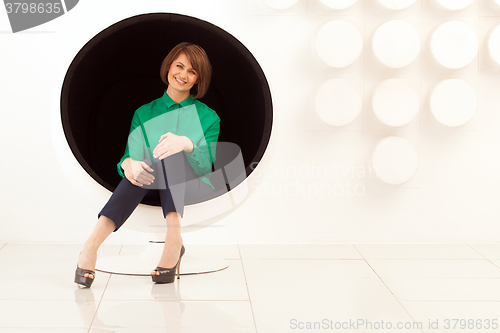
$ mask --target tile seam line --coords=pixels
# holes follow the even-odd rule
[[[183,302],[187,303],[194,302],[200,303],[203,302],[207,302],[211,303],[216,302],[250,302],[247,300],[219,300],[221,299],[213,300],[206,300],[208,299],[200,300],[173,300],[175,299],[167,300],[150,300],[145,299],[141,300],[107,300],[104,302],[135,302],[139,303],[148,302]],[[500,299],[482,299],[478,300],[470,299],[472,300],[460,299],[456,300],[456,299],[444,299],[439,300],[433,299],[407,299],[403,301],[412,302],[481,302],[500,303]],[[15,299],[13,300],[0,300],[3,301],[16,301],[23,302],[27,300]],[[33,300],[36,301],[48,301],[46,300]],[[61,301],[59,300],[48,300],[51,301]],[[68,301],[67,299],[62,301]]]
[[[324,260],[330,261],[334,261],[332,260],[339,261],[344,260],[363,261],[364,259],[359,258],[355,259],[351,259],[339,258],[341,259],[333,258],[324,258],[320,259],[311,257],[313,258],[247,258],[244,260],[257,260],[262,261],[260,260],[268,261],[272,261],[277,260],[281,261],[286,260],[304,260],[311,261],[309,260],[326,261]],[[481,259],[475,259],[478,260],[483,260]]]
[[[98,311],[102,302],[106,291],[109,284],[111,278],[113,274],[109,274],[108,280],[107,281],[100,299],[95,311],[94,315],[88,329],[87,333],[90,333],[91,329],[92,331],[92,326],[97,316]],[[120,255],[123,249],[124,245],[122,243],[118,252],[118,255]]]
[[[245,285],[247,290],[248,300],[249,304],[251,309],[252,315],[255,331],[255,333],[258,333],[255,317],[254,310],[253,308],[251,299],[248,286],[247,277],[245,273],[245,270],[243,260],[241,254],[240,248],[240,244],[237,244],[238,250],[240,256],[241,264],[245,281]]]
[[[491,261],[490,259],[486,257],[481,253],[469,244],[467,244],[468,247],[472,249],[472,250],[476,252],[486,260],[488,261],[495,266],[495,267],[500,268],[500,266]],[[491,260],[495,260],[497,259],[493,259]]]
[[[445,258],[441,259],[425,258],[412,258],[408,259],[404,258],[367,258],[370,260],[397,260],[404,261],[402,260],[411,261],[416,261],[420,260],[431,261],[442,261],[447,260],[451,261],[460,260],[465,261],[463,260],[477,261],[481,261],[486,260],[488,259],[478,258]],[[493,259],[496,260],[498,259]]]
[[[475,302],[473,303],[481,302],[500,303],[500,299],[498,300],[473,300],[475,299],[470,300],[450,299],[441,300],[429,299],[425,299],[421,300],[417,299],[416,300],[410,299],[406,299],[403,301],[408,302],[430,302],[434,303],[439,302],[446,302],[450,303],[463,302],[470,302],[468,303]]]
[[[44,327],[24,326],[0,326],[0,329],[8,328],[9,329],[16,329],[14,330],[21,329],[37,329],[41,328],[46,329],[62,329],[60,328],[67,329],[76,329],[80,330],[82,329],[86,329],[85,325],[80,327],[76,326],[67,326],[61,327],[63,326]]]
[[[455,276],[433,276],[411,277],[407,277],[403,276],[401,277],[389,277],[386,279],[391,280],[406,280],[410,279],[427,280],[433,279],[436,280],[440,280],[444,279],[453,280],[457,279],[466,280],[478,280],[476,279],[483,280],[500,280],[500,276],[496,277],[477,277],[471,276],[467,277]],[[355,277],[350,277],[353,278],[357,278]]]
[[[104,302],[214,302],[218,301],[223,302],[248,302],[248,300],[246,299],[191,299],[148,299],[144,298],[146,299],[108,299]],[[68,299],[66,299],[62,301],[71,301]],[[21,300],[19,301],[23,301],[25,300]],[[58,301],[60,300],[56,300],[54,301]]]
[[[248,300],[244,299],[108,299],[104,302],[248,302]],[[67,298],[65,299],[19,299],[21,298],[15,299],[10,299],[4,298],[6,299],[0,299],[0,301],[15,302],[21,302],[30,301],[43,302],[47,301],[54,302],[66,301],[71,302],[72,300]],[[100,300],[99,304],[102,302]]]
[[[368,262],[365,258],[366,265],[367,264],[374,273],[384,285],[394,298],[400,305],[403,309],[409,316],[413,321],[414,323],[418,323],[417,322],[411,315],[401,302],[395,295],[392,291],[382,279]],[[364,260],[364,257],[355,245],[353,243],[352,247],[353,246],[363,258]],[[423,329],[420,329],[421,332],[424,332]]]

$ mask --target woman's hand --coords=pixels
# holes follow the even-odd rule
[[[181,151],[191,152],[194,148],[193,144],[191,140],[185,136],[179,136],[169,132],[161,136],[159,143],[153,151],[154,158],[162,160],[167,157],[171,155],[175,154]]]
[[[155,171],[149,167],[145,162],[141,161],[136,161],[128,158],[123,161],[121,166],[124,171],[125,176],[132,184],[140,187],[144,185],[150,185],[154,180],[154,176],[149,173]]]

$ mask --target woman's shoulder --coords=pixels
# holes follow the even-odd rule
[[[158,98],[153,100],[152,101],[147,103],[140,106],[136,109],[135,113],[141,115],[148,115],[156,110],[160,107],[161,107],[160,103],[162,102],[161,99],[162,98]]]
[[[204,103],[198,100],[194,100],[194,104],[199,114],[203,114],[212,118],[215,120],[220,121],[220,119],[216,111],[211,108]]]
[[[164,107],[164,104],[161,97],[159,98],[157,98],[148,103],[144,104],[139,108],[143,109],[151,109],[159,107]]]

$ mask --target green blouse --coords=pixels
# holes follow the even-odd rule
[[[203,182],[214,188],[207,176],[212,170],[212,164],[215,160],[216,146],[220,129],[220,119],[214,110],[198,100],[194,100],[191,96],[179,103],[175,103],[165,92],[162,97],[140,107],[134,113],[125,153],[117,166],[120,176],[125,177],[121,166],[122,162],[127,158],[138,161],[146,159],[154,162],[153,151],[162,136],[168,132],[181,136],[187,136],[194,144],[194,150],[190,153],[184,152],[190,165]]]

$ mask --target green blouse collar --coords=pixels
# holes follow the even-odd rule
[[[179,104],[183,107],[189,106],[190,105],[194,103],[194,100],[191,95],[187,98],[179,103],[177,103],[171,99],[165,91],[162,97],[163,102],[164,102],[168,109],[174,105]]]

